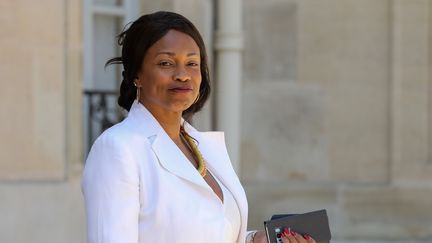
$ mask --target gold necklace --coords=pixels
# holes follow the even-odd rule
[[[206,176],[207,171],[206,167],[206,163],[193,138],[185,131],[184,127],[180,127],[180,132],[182,136],[186,141],[188,146],[191,151],[195,156],[196,160],[197,158],[198,167],[197,169],[201,176],[204,177]]]

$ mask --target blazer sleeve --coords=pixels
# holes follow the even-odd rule
[[[139,170],[137,162],[130,153],[126,145],[108,136],[101,136],[93,146],[86,162],[81,185],[85,201],[87,221],[87,237],[88,243],[137,243],[138,239],[139,197]]]

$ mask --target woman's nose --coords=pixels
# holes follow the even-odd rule
[[[189,80],[190,78],[190,76],[185,68],[181,66],[180,66],[176,68],[174,75],[174,80],[179,81],[180,81],[184,82]]]

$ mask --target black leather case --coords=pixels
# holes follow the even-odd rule
[[[317,243],[326,243],[330,242],[331,238],[331,234],[326,209],[302,214],[297,214],[273,215],[271,220],[265,221],[264,224],[267,237],[269,243],[278,243],[282,242],[280,238],[280,233],[282,233],[285,228],[289,228],[296,232],[300,234],[307,234],[314,238]]]

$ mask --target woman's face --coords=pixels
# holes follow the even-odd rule
[[[138,83],[141,87],[140,101],[149,110],[155,112],[182,112],[191,106],[198,96],[201,81],[200,62],[200,50],[193,38],[186,34],[175,30],[171,30],[164,36],[148,49],[144,57],[140,72],[138,74]]]

